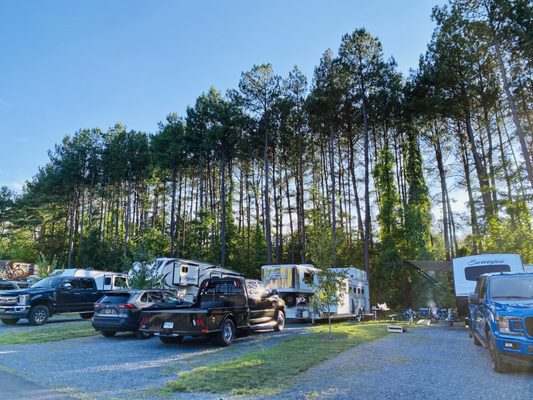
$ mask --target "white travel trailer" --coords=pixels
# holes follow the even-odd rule
[[[526,272],[533,273],[533,264],[524,264],[524,269]]]
[[[118,290],[128,288],[128,278],[126,274],[122,273],[103,271],[88,269],[57,269],[52,272],[50,276],[60,277],[61,276],[94,278],[98,290]]]
[[[520,255],[516,254],[482,254],[452,259],[454,286],[457,303],[458,313],[460,317],[467,317],[469,312],[468,309],[468,295],[475,291],[477,279],[481,274],[496,272],[524,272],[524,267]]]
[[[261,267],[262,280],[268,289],[276,289],[286,304],[286,319],[320,319],[326,317],[312,306],[311,299],[315,292],[314,288],[318,283],[320,270],[309,264],[283,264],[279,265],[266,265]],[[332,268],[331,270],[345,275],[340,290],[342,296],[338,304],[332,309],[335,318],[360,317],[364,314],[370,312],[368,281],[366,277],[366,273],[355,268]]]
[[[242,276],[242,274],[216,265],[198,261],[175,258],[158,258],[146,266],[149,273],[157,279],[157,286],[167,289],[175,290],[178,296],[188,301],[192,302],[196,296],[202,282],[206,279],[220,277],[227,277]],[[130,273],[139,269],[141,264],[135,263]]]

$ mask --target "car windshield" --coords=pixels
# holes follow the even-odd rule
[[[490,290],[492,299],[533,299],[533,274],[530,276],[526,276],[522,275],[518,276],[504,276],[493,278],[491,282]]]
[[[52,288],[56,288],[63,280],[63,278],[51,277],[50,277],[39,281],[32,285],[31,284],[31,288],[45,288],[49,289]]]

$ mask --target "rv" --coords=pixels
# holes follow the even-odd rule
[[[503,272],[524,272],[524,267],[520,255],[514,254],[482,254],[452,259],[454,287],[456,297],[458,316],[464,318],[468,317],[469,312],[468,303],[468,294],[475,292],[477,278],[484,273]]]
[[[94,278],[98,290],[118,290],[128,288],[128,278],[126,274],[114,272],[103,271],[88,269],[56,269],[49,275],[52,277],[79,277]]]
[[[285,302],[286,308],[286,318],[294,320],[312,320],[327,317],[313,307],[311,299],[315,292],[319,277],[320,270],[309,264],[283,264],[281,265],[265,265],[261,267],[262,280],[268,289],[276,289]],[[332,310],[335,318],[361,317],[370,312],[368,281],[366,277],[366,273],[355,268],[333,268],[330,270],[344,275],[340,291],[342,295],[340,301]]]
[[[158,258],[146,266],[150,275],[156,278],[158,287],[176,291],[178,296],[186,301],[193,302],[203,281],[210,278],[237,277],[241,277],[242,274],[216,265],[198,261],[175,258]],[[139,269],[141,264],[135,263],[130,274]]]

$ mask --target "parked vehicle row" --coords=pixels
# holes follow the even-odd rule
[[[82,270],[69,269],[55,272],[50,276],[37,282],[29,287],[22,289],[13,289],[0,292],[0,320],[5,324],[10,325],[15,324],[21,319],[26,318],[33,325],[41,325],[47,322],[50,317],[56,314],[75,312],[79,312],[82,318],[87,319],[92,317],[94,310],[94,304],[108,291],[119,289],[127,286],[126,276],[123,274],[91,270]]]

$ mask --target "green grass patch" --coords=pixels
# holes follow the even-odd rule
[[[167,383],[166,389],[172,391],[267,395],[272,395],[278,393],[289,386],[295,376],[315,365],[327,360],[352,347],[381,338],[387,335],[387,324],[371,323],[354,324],[350,323],[333,324],[331,338],[328,334],[328,325],[321,325],[314,327],[311,334],[293,337],[265,349],[251,351],[235,359],[198,368],[180,374],[177,379]]]
[[[49,342],[65,340],[75,338],[92,336],[98,334],[94,329],[89,321],[87,322],[65,325],[34,330],[23,332],[11,332],[0,335],[0,344],[32,344]]]

